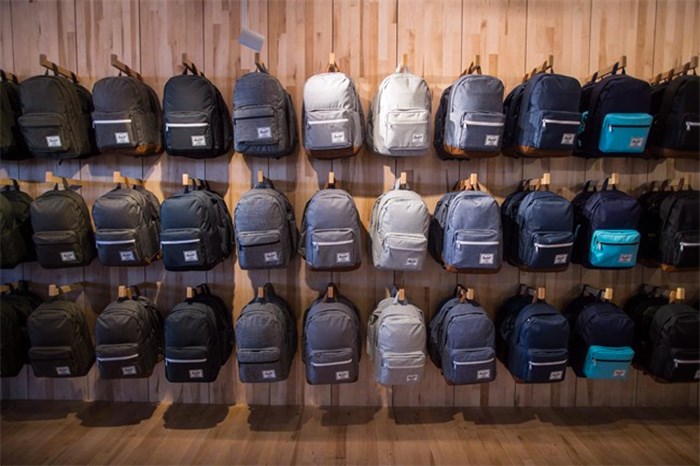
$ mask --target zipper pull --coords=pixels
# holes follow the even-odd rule
[[[597,248],[598,250],[602,250],[602,242],[598,242],[597,244]]]
[[[608,130],[611,134],[613,131],[613,125],[609,125],[608,128]]]
[[[546,124],[547,124],[546,120],[543,120],[542,123],[542,127],[545,128],[546,128]]]

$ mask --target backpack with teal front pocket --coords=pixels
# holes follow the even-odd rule
[[[621,380],[626,379],[629,371],[629,367],[634,356],[634,352],[631,347],[627,346],[623,347],[610,347],[593,345],[589,347],[589,351],[583,367],[583,372],[587,378],[596,379],[608,379]]]

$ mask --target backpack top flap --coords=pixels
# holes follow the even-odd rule
[[[202,111],[214,116],[216,116],[217,103],[217,92],[214,86],[208,79],[201,76],[183,75],[177,75],[170,78],[165,86],[163,102],[163,109],[164,113],[184,111]]]
[[[382,311],[377,323],[377,349],[380,353],[393,352],[403,353],[416,352],[425,352],[426,346],[426,328],[422,310],[409,303],[402,304],[391,298],[392,302],[387,305]]]
[[[681,303],[665,304],[659,308],[654,315],[649,331],[649,336],[655,347],[659,345],[667,345],[671,347],[681,348],[696,349],[700,348],[700,314],[698,310],[686,304]]]
[[[108,77],[98,80],[93,87],[93,101],[96,111],[100,112],[135,111],[140,111],[145,113],[149,113],[153,112],[147,85],[141,81],[132,77],[126,76]]]
[[[234,114],[236,109],[252,106],[268,105],[280,111],[286,110],[286,91],[275,77],[265,72],[252,72],[244,75],[236,80],[233,97]]]
[[[151,221],[152,214],[147,203],[148,199],[140,192],[134,189],[118,187],[98,198],[93,205],[92,211],[95,224],[97,229],[112,229],[135,228],[143,226],[145,222]],[[147,215],[146,210],[149,211]]]
[[[490,320],[484,309],[479,306],[476,302],[465,301],[464,303],[458,303],[449,310],[440,340],[440,350],[472,348],[491,347],[495,347],[495,330],[493,322]]]
[[[410,233],[421,234],[427,237],[430,220],[430,216],[427,207],[418,193],[407,189],[394,189],[381,196],[376,207],[376,216],[373,229],[370,225],[370,232],[376,231],[379,235],[391,232]]]
[[[87,206],[82,196],[70,189],[59,190],[56,186],[54,190],[48,191],[39,196],[31,205],[31,217],[33,230],[36,232],[65,230],[80,231],[87,230],[92,231],[92,227]]]
[[[651,108],[651,86],[646,82],[624,74],[607,76],[595,85],[592,92],[589,114],[589,120],[597,130],[602,125],[604,116],[610,113],[649,113]]]
[[[695,75],[684,75],[676,78],[671,81],[666,88],[662,99],[660,111],[661,115],[666,115],[670,114],[680,116],[686,113],[696,114],[700,113],[700,77]]]
[[[450,201],[447,216],[448,227],[454,230],[467,230],[476,229],[502,231],[500,212],[496,199],[492,196],[486,193],[479,191],[463,191]]]
[[[517,216],[517,222],[520,228],[530,231],[573,231],[574,214],[571,204],[564,198],[552,192],[546,191],[534,191],[527,194],[523,199],[519,206]]]
[[[23,114],[32,113],[57,113],[67,115],[81,114],[81,105],[74,85],[65,78],[58,76],[47,76],[41,75],[32,77],[23,81],[20,85],[20,96]]]
[[[378,94],[378,98],[379,111],[383,114],[395,110],[414,108],[424,109],[430,112],[431,106],[431,91],[425,80],[421,77],[407,72],[397,72],[386,77],[381,84]]]
[[[641,209],[637,200],[623,192],[613,189],[607,189],[594,193],[586,202],[583,210],[583,214],[590,221],[591,231],[598,229],[637,229],[641,215]]]
[[[634,337],[634,324],[631,318],[618,307],[611,303],[594,299],[585,305],[579,314],[574,326],[574,331],[579,334],[587,345],[612,346],[610,347],[632,346]]]
[[[578,112],[581,92],[581,87],[578,81],[574,78],[558,74],[542,73],[535,76],[526,82],[523,97],[523,101],[526,105],[521,105],[521,115],[520,113],[521,127],[527,120],[527,115],[533,113],[544,110],[554,110],[572,112]]]
[[[195,190],[176,194],[166,199],[161,206],[161,231],[172,229],[195,228],[202,228],[209,229],[214,227],[215,214],[213,205],[204,192]]]
[[[346,74],[339,72],[329,72],[327,73],[322,73],[311,76],[305,83],[303,99],[305,112],[309,111],[320,110],[348,109],[355,111],[362,111],[358,107],[359,101],[353,84],[351,80]]]
[[[288,219],[288,213],[286,197],[282,194],[273,188],[261,187],[257,186],[242,195],[236,207],[234,214],[236,231],[261,231],[273,229],[277,229],[283,231],[287,231]]]
[[[219,333],[217,327],[217,321],[213,309],[205,303],[189,300],[177,304],[165,319],[165,342],[168,347],[204,346],[210,348],[214,348],[218,349],[223,342],[219,342]]]
[[[147,310],[137,301],[129,299],[121,299],[109,304],[105,310],[98,317],[95,326],[95,333],[96,345],[113,345],[129,343],[143,344],[147,342],[153,333],[152,323]]]
[[[503,109],[503,103],[504,87],[502,82],[496,77],[485,75],[466,75],[459,78],[457,82],[452,86],[452,90],[450,94],[450,103],[449,107],[451,112],[485,112],[502,113]]]
[[[307,230],[322,229],[352,229],[359,239],[359,215],[353,199],[351,195],[342,189],[334,188],[321,190],[314,194],[307,205],[304,215],[304,220]]]
[[[662,231],[668,231],[673,234],[682,231],[695,231],[700,230],[700,191],[679,191],[665,197],[661,204],[660,211],[660,217],[662,221]]]
[[[80,342],[90,342],[85,317],[82,310],[73,302],[59,297],[40,305],[28,317],[27,324],[32,346],[73,346]]]
[[[569,337],[569,325],[567,319],[552,306],[543,302],[530,304],[521,309],[516,318],[514,328],[516,331],[511,340],[511,345],[523,347],[546,349],[567,348]]]
[[[327,301],[324,297],[315,301],[304,316],[304,333],[303,338],[305,351],[340,349],[351,348],[358,358],[360,353],[360,340],[359,319],[357,311],[351,303],[343,298],[331,301]]]

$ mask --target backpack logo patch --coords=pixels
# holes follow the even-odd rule
[[[331,140],[332,144],[343,144],[347,142],[345,132],[343,131],[339,131],[335,132],[331,132]]]
[[[486,135],[484,142],[484,146],[498,146],[499,141],[501,136],[497,135]]]
[[[77,260],[76,255],[74,251],[66,251],[60,253],[61,258],[62,262],[72,262]]]
[[[627,371],[624,369],[617,369],[613,371],[613,377],[625,377]]]
[[[554,263],[556,265],[565,264],[567,263],[568,255],[569,254],[557,254],[556,256],[555,254]]]
[[[46,141],[48,147],[62,147],[62,143],[61,139],[59,135],[53,135],[51,136],[47,136],[45,137]]]
[[[620,263],[631,263],[632,261],[633,255],[631,254],[620,254],[618,261]]]
[[[278,261],[278,254],[275,250],[271,252],[265,252],[264,255],[264,261],[267,262],[274,262]]]
[[[129,136],[127,132],[116,132],[114,133],[115,139],[117,144],[126,144],[130,143]]]
[[[406,376],[406,381],[409,382],[417,382],[418,380],[418,374],[410,374]]]
[[[423,143],[425,138],[424,134],[422,133],[413,133],[412,138],[412,142],[415,143]]]
[[[196,262],[199,260],[198,255],[198,251],[196,250],[189,250],[187,251],[183,251],[184,261],[187,262]]]
[[[350,252],[344,252],[342,253],[337,253],[336,258],[336,263],[349,263],[350,261]]]
[[[417,267],[418,265],[418,258],[408,258],[406,262],[406,266],[411,267]]]
[[[479,264],[482,265],[493,265],[494,263],[494,254],[492,253],[482,253],[481,255],[480,253]]]
[[[71,372],[70,367],[66,366],[57,366],[55,368],[57,375],[62,376],[71,375]]]
[[[573,145],[575,140],[575,133],[563,133],[562,138],[560,143],[563,145]]]
[[[191,136],[191,142],[193,147],[197,147],[206,146],[206,136],[204,135],[195,135]]]
[[[629,147],[632,148],[641,148],[643,147],[644,139],[643,137],[632,137],[630,140]]]
[[[265,379],[272,379],[276,378],[276,371],[274,370],[266,370],[262,371],[262,378]]]
[[[257,130],[257,138],[260,139],[271,139],[272,137],[271,127],[267,126],[269,127],[258,127]]]
[[[549,376],[549,380],[562,380],[563,376],[563,371],[552,371]]]
[[[336,381],[343,380],[350,380],[349,371],[337,371],[335,374],[335,379]]]
[[[491,377],[491,370],[489,369],[484,369],[482,370],[478,370],[477,373],[477,380],[486,379],[487,379]]]
[[[125,366],[121,368],[122,374],[125,375],[136,375],[137,373],[136,367],[133,365],[129,366]]]
[[[121,261],[124,262],[128,262],[135,261],[135,255],[133,251],[128,250],[126,251],[119,251]]]
[[[196,378],[202,378],[204,377],[204,373],[202,369],[192,369],[190,370],[189,371],[189,378],[193,379]]]

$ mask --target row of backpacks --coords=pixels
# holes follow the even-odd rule
[[[195,158],[217,157],[229,151],[232,141],[235,150],[246,155],[278,158],[293,153],[298,142],[296,116],[290,95],[261,63],[255,72],[243,75],[235,82],[232,118],[218,88],[195,67],[185,67],[183,74],[171,78],[165,85],[162,110],[155,91],[138,78],[127,76],[107,77],[96,82],[91,93],[74,79],[47,75],[31,77],[19,84],[2,75],[2,123],[0,155],[6,158],[40,157],[71,158],[112,151],[141,157],[162,152]],[[504,86],[498,78],[481,74],[463,74],[443,92],[435,119],[433,143],[442,159],[498,156],[501,151],[509,156],[545,157],[575,155],[589,157],[634,156],[648,152],[656,156],[697,158],[700,148],[700,77],[685,74],[652,87],[646,82],[626,75],[623,69],[582,86],[574,78],[552,73],[540,73],[514,88],[504,101]],[[430,144],[431,91],[426,81],[402,66],[382,81],[371,103],[366,125],[361,103],[352,80],[333,66],[328,72],[311,76],[304,85],[302,133],[304,149],[312,157],[331,159],[355,155],[366,141],[371,151],[388,156],[424,155]]]

